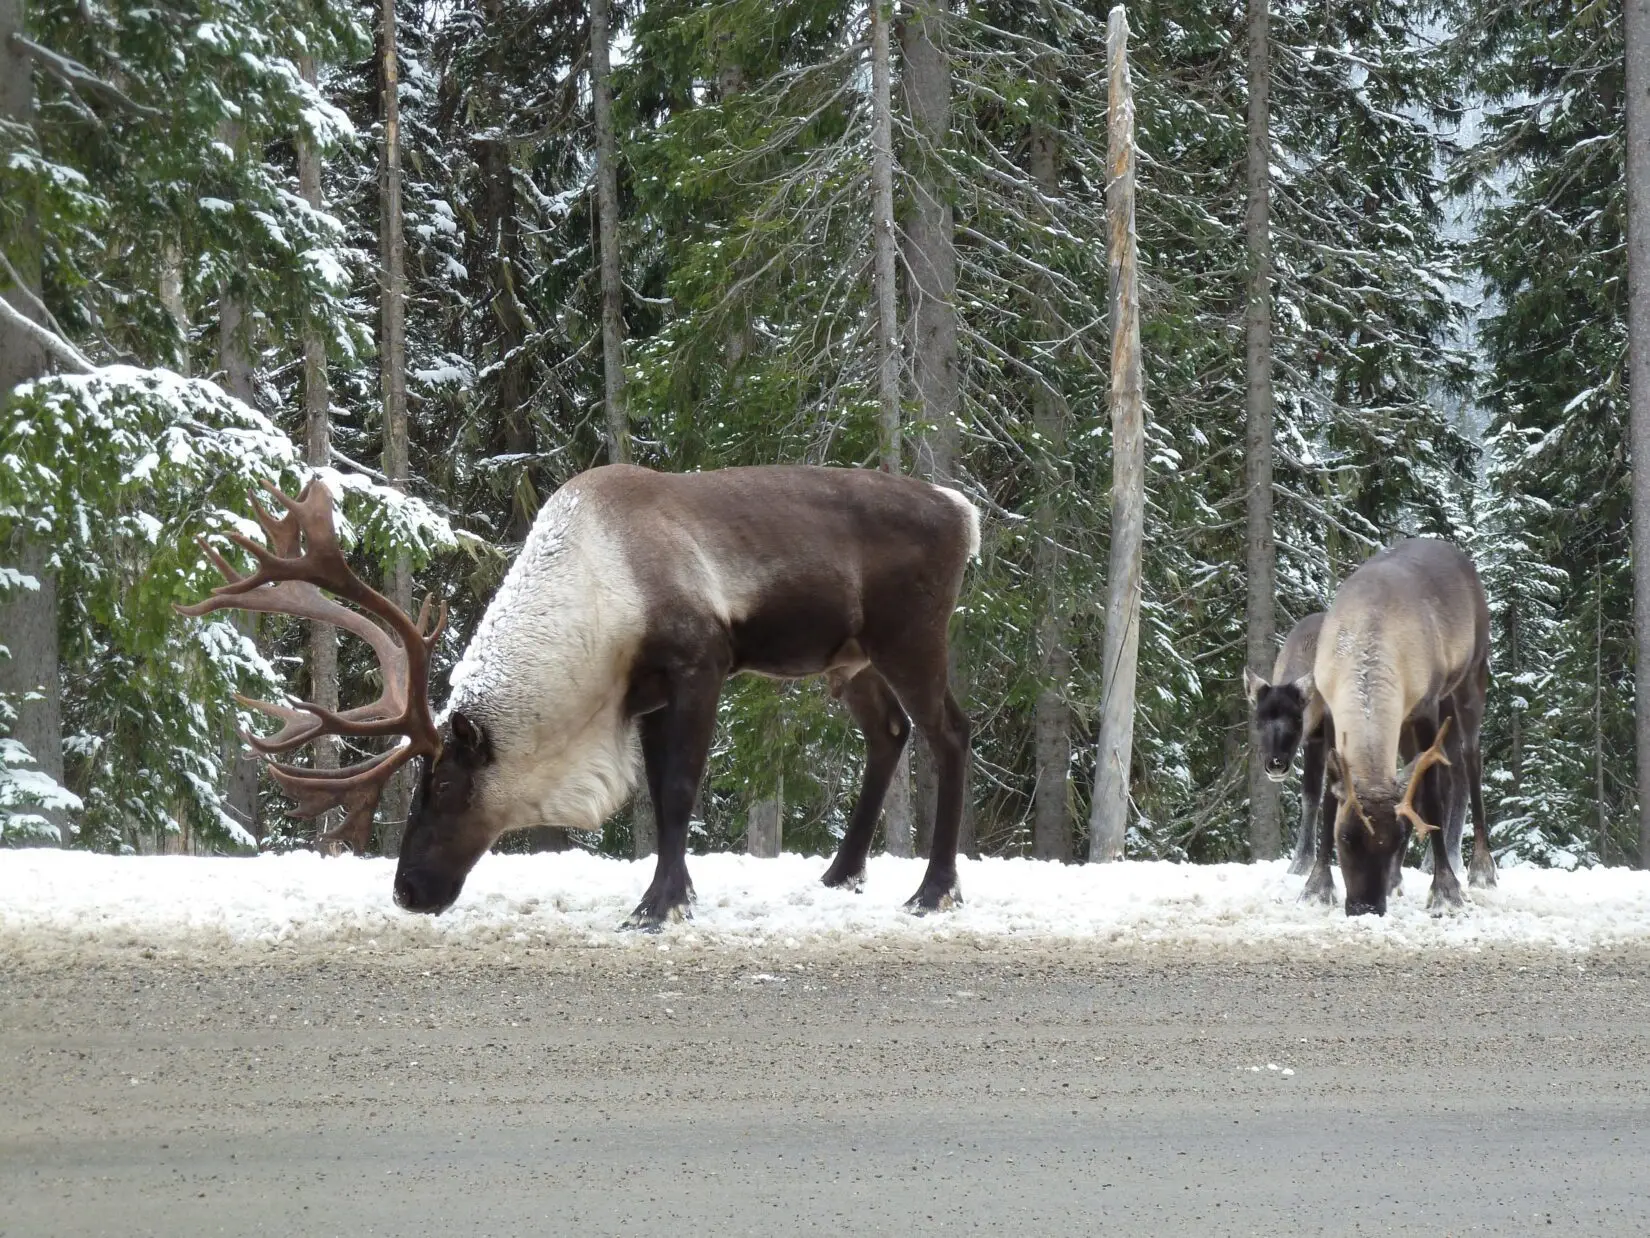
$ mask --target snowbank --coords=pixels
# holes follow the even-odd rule
[[[825,861],[793,855],[762,861],[739,855],[689,857],[698,895],[694,921],[667,929],[663,942],[786,945],[893,936],[913,941],[957,939],[1203,944],[1385,945],[1402,949],[1510,944],[1582,949],[1650,939],[1650,873],[1619,869],[1561,870],[1503,869],[1497,889],[1473,893],[1470,909],[1436,919],[1424,911],[1428,876],[1411,871],[1387,918],[1357,918],[1297,902],[1302,879],[1286,876],[1283,863],[1207,866],[1148,863],[1069,867],[1023,860],[962,861],[964,907],[950,914],[917,919],[900,909],[921,878],[922,862],[874,856],[863,893],[828,890],[817,883]],[[88,944],[157,946],[352,944],[388,950],[399,944],[573,944],[630,947],[660,943],[661,938],[616,932],[648,882],[652,866],[576,853],[486,857],[472,874],[457,905],[438,919],[401,912],[391,901],[391,860],[318,857],[307,853],[250,858],[112,857],[52,850],[0,851],[0,950]]]

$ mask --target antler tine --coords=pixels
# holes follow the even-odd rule
[[[1431,746],[1415,759],[1404,795],[1397,809],[1397,815],[1410,822],[1419,836],[1424,837],[1439,828],[1424,819],[1414,807],[1414,797],[1420,786],[1423,775],[1435,764],[1452,765],[1442,747],[1453,718],[1446,717],[1440,727]]]
[[[268,546],[235,531],[227,537],[253,557],[257,570],[244,576],[203,541],[202,548],[226,581],[201,602],[177,610],[195,616],[226,608],[283,614],[331,623],[368,641],[379,663],[384,681],[380,698],[370,705],[337,712],[308,701],[292,706],[237,698],[284,725],[274,736],[246,738],[266,758],[284,754],[325,734],[365,737],[404,736],[404,743],[342,770],[307,769],[269,761],[272,776],[298,800],[297,815],[316,816],[340,805],[349,811],[344,825],[328,833],[361,852],[370,836],[374,808],[389,776],[416,756],[438,756],[442,744],[428,701],[429,656],[447,621],[444,602],[433,630],[424,634],[435,599],[427,596],[417,619],[354,574],[338,545],[331,491],[312,475],[296,499],[265,479],[260,485],[286,513],[278,518],[252,495],[248,496]],[[322,588],[343,601],[323,596]]]

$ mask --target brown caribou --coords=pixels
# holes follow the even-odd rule
[[[322,735],[402,737],[398,746],[341,771],[270,765],[305,817],[343,806],[348,817],[335,836],[364,851],[382,786],[400,765],[422,758],[395,879],[394,899],[409,910],[439,914],[457,899],[469,870],[504,832],[532,826],[595,829],[629,797],[641,764],[655,810],[659,842],[656,873],[626,925],[648,928],[688,915],[693,890],[684,861],[689,820],[706,763],[724,679],[741,671],[786,678],[824,674],[865,735],[867,756],[860,792],[824,884],[856,887],[862,881],[874,827],[914,720],[937,766],[936,818],[927,872],[907,907],[925,913],[960,903],[956,856],[970,724],[947,686],[948,628],[967,561],[979,552],[979,513],[961,493],[913,478],[866,470],[777,465],[675,475],[615,464],[580,473],[549,498],[454,672],[448,706],[435,716],[428,699],[429,658],[446,613],[430,628],[430,601],[415,621],[350,571],[336,539],[332,495],[312,478],[297,500],[266,486],[287,513],[278,520],[253,503],[269,545],[230,535],[257,563],[246,577],[208,548],[227,583],[185,614],[237,607],[328,621],[369,641],[383,666],[384,692],[376,703],[344,712],[247,702],[285,724],[275,736],[248,739],[265,756],[283,755]]]
[[[1480,736],[1489,679],[1489,627],[1487,603],[1474,565],[1461,550],[1439,539],[1407,539],[1365,561],[1340,587],[1321,628],[1312,679],[1325,707],[1332,741],[1326,813],[1336,800],[1332,835],[1346,886],[1346,914],[1383,914],[1400,877],[1403,853],[1412,830],[1431,837],[1434,869],[1429,908],[1461,905],[1464,900],[1449,852],[1446,833],[1435,827],[1452,816],[1452,801],[1462,790],[1470,800],[1475,833],[1470,878],[1472,886],[1494,885],[1495,873],[1482,801]],[[1394,777],[1408,726],[1417,755],[1407,777]]]

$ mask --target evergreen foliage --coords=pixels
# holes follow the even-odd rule
[[[399,8],[412,500],[373,484],[382,441],[377,355],[380,95],[376,5],[281,0],[189,0],[162,10],[43,0],[29,5],[30,37],[87,75],[37,70],[38,122],[0,160],[0,249],[37,247],[55,326],[100,365],[134,366],[39,383],[11,397],[0,454],[0,526],[24,522],[58,554],[69,773],[82,845],[149,847],[184,830],[198,847],[300,844],[304,826],[249,840],[218,807],[236,714],[228,694],[306,691],[298,625],[270,625],[256,647],[223,622],[183,624],[168,609],[211,583],[188,537],[245,525],[244,489],[261,478],[298,481],[303,328],[318,328],[328,353],[335,466],[364,564],[403,550],[454,615],[434,671],[436,694],[546,494],[606,456],[587,7],[572,0],[472,0]],[[1328,602],[1337,581],[1380,544],[1414,532],[1454,537],[1479,558],[1496,623],[1486,777],[1497,844],[1534,863],[1627,859],[1632,796],[1631,585],[1627,566],[1619,6],[1468,0],[1274,0],[1272,38],[1274,320],[1279,631]],[[894,67],[895,218],[909,218],[914,174],[940,172],[957,221],[961,484],[988,515],[954,630],[975,724],[974,838],[985,853],[1029,852],[1036,764],[1033,710],[1052,689],[1070,710],[1073,851],[1092,779],[1109,509],[1105,4],[973,1],[947,11],[953,130],[933,149],[917,141]],[[630,415],[638,463],[679,470],[783,460],[875,467],[879,444],[871,217],[869,10],[856,0],[665,0],[613,10]],[[1245,854],[1244,550],[1245,16],[1243,6],[1132,4],[1148,462],[1145,581],[1129,854],[1207,860]],[[820,687],[750,680],[729,685],[694,845],[737,846],[751,801],[782,788],[788,847],[833,847],[857,782],[858,738]],[[235,341],[252,364],[252,409],[200,380],[225,365],[222,323],[233,305],[251,307]],[[40,825],[16,744],[0,749],[0,810],[10,839]],[[312,209],[296,191],[299,135],[322,153],[324,206]],[[344,644],[344,699],[373,696],[371,658]],[[908,469],[924,432],[907,348],[903,386]],[[1471,278],[1489,293],[1471,352],[1460,346]],[[1459,149],[1446,135],[1481,101],[1483,130]],[[1474,201],[1466,239],[1449,226],[1450,195]],[[1054,612],[1067,658],[1049,659],[1039,637]],[[582,844],[625,851],[623,820]]]

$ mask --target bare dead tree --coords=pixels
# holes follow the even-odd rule
[[[1628,229],[1630,432],[1633,473],[1633,550],[1638,692],[1636,711],[1636,729],[1640,867],[1650,868],[1650,468],[1645,465],[1650,459],[1650,0],[1624,0],[1625,31]]]
[[[1275,605],[1276,581],[1272,486],[1273,410],[1271,325],[1270,160],[1270,53],[1268,0],[1248,0],[1248,106],[1246,236],[1249,264],[1248,297],[1245,317],[1247,374],[1245,463],[1247,514],[1247,666],[1257,676],[1269,675],[1275,655]],[[1250,857],[1257,860],[1275,859],[1279,846],[1280,803],[1277,786],[1267,777],[1253,741],[1248,748]]]
[[[1104,862],[1122,858],[1129,806],[1140,613],[1144,499],[1143,373],[1140,355],[1139,314],[1134,215],[1134,112],[1127,54],[1128,23],[1122,5],[1111,9],[1108,28],[1110,178],[1107,190],[1112,308],[1111,401],[1113,464],[1110,571],[1102,673],[1101,718],[1090,826],[1090,860]]]

